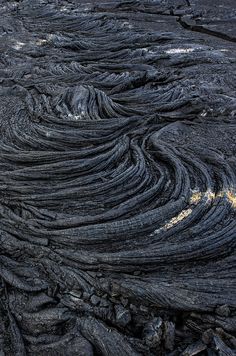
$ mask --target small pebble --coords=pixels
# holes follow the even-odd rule
[[[143,336],[146,343],[149,347],[154,348],[158,347],[160,344],[162,336],[162,326],[163,322],[161,318],[159,317],[153,319],[145,325],[144,329],[143,330]]]
[[[213,334],[213,330],[211,329],[209,329],[205,331],[204,332],[202,335],[202,340],[204,343],[204,344],[208,345],[212,342]]]
[[[101,299],[100,302],[100,306],[103,307],[108,307],[109,305],[109,301],[105,299]]]
[[[137,311],[137,307],[135,305],[131,304],[130,303],[130,308],[135,314]]]
[[[226,305],[220,305],[222,306],[218,306],[215,311],[216,311],[216,314],[223,317],[229,317],[230,315],[230,310],[228,306]]]
[[[86,292],[84,292],[83,295],[83,299],[85,300],[89,300],[89,299],[91,295],[90,293]]]
[[[98,305],[100,301],[100,298],[98,296],[94,295],[93,295],[90,300],[93,305]]]
[[[126,307],[128,304],[128,299],[121,297],[121,302],[124,307]]]
[[[115,308],[116,320],[118,324],[122,326],[126,326],[131,320],[131,316],[129,310],[125,309],[120,303],[120,305],[116,305]]]
[[[148,308],[146,306],[142,305],[140,305],[140,308],[139,308],[141,312],[148,313]]]

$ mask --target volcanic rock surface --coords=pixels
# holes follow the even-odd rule
[[[236,70],[236,5],[234,0],[164,0],[50,1],[38,0],[6,1],[0,2],[0,291],[0,356],[78,355],[83,356],[183,355],[234,356],[236,348],[236,267],[235,262],[236,216]]]

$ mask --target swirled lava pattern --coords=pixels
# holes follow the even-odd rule
[[[234,0],[144,0],[50,1],[38,0],[2,1],[0,5],[0,294],[0,355],[10,356],[33,355],[70,356],[183,355],[234,356],[236,351],[236,277],[235,254],[236,228],[236,121],[236,58],[236,9]]]

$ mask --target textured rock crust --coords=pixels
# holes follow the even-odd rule
[[[84,356],[183,355],[234,356],[236,348],[236,271],[235,260],[236,226],[236,121],[236,65],[236,12],[234,0],[144,0],[50,1],[38,0],[6,1],[0,2],[0,291],[0,355],[13,356],[75,355]]]

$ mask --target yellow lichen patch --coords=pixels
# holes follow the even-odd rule
[[[191,197],[190,198],[189,203],[192,204],[198,204],[200,201],[202,197],[206,197],[208,200],[212,200],[216,198],[216,196],[214,192],[210,190],[207,190],[207,191],[203,193],[199,191],[193,191],[193,193]]]
[[[205,197],[209,200],[215,201],[214,200],[219,197],[223,198],[223,197],[227,198],[230,203],[231,203],[232,207],[236,209],[236,195],[234,191],[230,190],[221,191],[216,194],[216,193],[210,190],[205,191],[207,192],[202,192],[195,190],[193,190],[189,202],[191,205],[195,205],[199,203],[202,198]],[[171,229],[172,227],[180,222],[191,214],[193,210],[190,208],[182,210],[178,215],[177,215],[171,219],[163,226],[159,228],[154,231],[154,234]]]
[[[205,197],[206,195],[207,199],[212,200],[216,198],[216,197],[215,193],[209,190],[208,189],[205,193]]]
[[[190,199],[190,204],[195,204],[199,203],[200,199],[201,201],[202,193],[198,191],[194,191]]]
[[[236,195],[235,193],[231,191],[227,191],[226,194],[227,198],[230,202],[232,204],[233,208],[236,208]]]
[[[189,209],[182,210],[178,215],[174,217],[166,224],[165,225],[163,228],[166,230],[170,229],[171,228],[178,223],[188,216],[192,213],[192,209],[189,208]]]
[[[220,197],[220,198],[225,196],[226,194],[226,192],[222,191],[218,193],[217,193],[216,197]]]
[[[234,191],[230,190],[221,191],[217,193],[217,194],[210,190],[208,190],[204,193],[202,193],[198,191],[194,191],[190,199],[190,204],[196,204],[201,200],[202,196],[208,197],[206,198],[209,200],[213,200],[217,198],[221,198],[226,197],[230,203],[231,203],[233,208],[236,208],[236,195]]]

